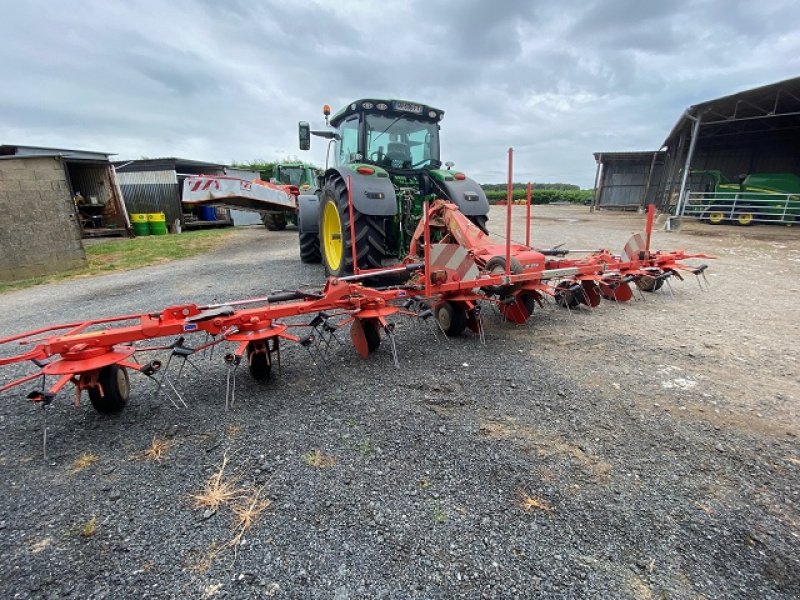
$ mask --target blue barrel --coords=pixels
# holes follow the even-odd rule
[[[216,214],[216,210],[214,207],[201,205],[199,208],[199,216],[200,220],[207,221],[213,221],[217,220]]]

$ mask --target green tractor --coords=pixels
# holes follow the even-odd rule
[[[328,158],[333,151],[333,162],[319,178],[319,192],[315,195],[301,195],[298,200],[298,220],[301,261],[309,263],[323,262],[328,275],[339,277],[353,273],[353,244],[359,269],[378,269],[406,257],[413,232],[422,216],[424,202],[440,198],[451,200],[474,223],[485,231],[489,210],[489,203],[481,186],[461,172],[452,170],[453,163],[448,162],[444,170],[440,159],[439,132],[444,111],[422,104],[398,100],[362,99],[351,103],[331,117],[329,107],[325,105],[323,112],[330,129],[312,132],[307,122],[299,123],[300,149],[309,150],[311,134],[329,139]],[[350,207],[352,197],[352,226]]]
[[[301,194],[314,194],[318,191],[317,182],[318,169],[298,161],[284,161],[273,166],[273,172],[270,182],[280,184],[297,186]],[[261,217],[266,228],[271,231],[280,231],[285,229],[288,223],[294,222],[295,216],[294,212],[284,211],[263,211]]]
[[[692,170],[689,174],[690,189],[697,192],[693,202],[685,207],[684,214],[698,218],[710,224],[734,223],[743,226],[749,226],[756,222],[767,222],[791,224],[800,221],[800,176],[792,173],[753,173],[739,176],[738,181],[729,181],[720,170]]]

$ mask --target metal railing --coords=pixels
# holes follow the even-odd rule
[[[712,224],[724,224],[749,225],[756,223],[800,224],[800,195],[751,192],[699,192],[687,191],[677,210],[677,217],[692,218]]]

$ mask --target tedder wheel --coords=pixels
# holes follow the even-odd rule
[[[286,229],[287,223],[285,214],[281,212],[274,212],[270,211],[262,214],[262,221],[267,229],[270,231],[281,231]]]
[[[664,278],[659,278],[649,275],[644,275],[636,279],[635,283],[640,290],[647,292],[656,292],[664,285]]]
[[[574,284],[567,281],[563,281],[558,283],[555,290],[555,299],[557,304],[563,308],[573,309],[578,307],[581,301],[579,295],[569,289]]]
[[[485,270],[494,275],[503,275],[506,271],[506,261],[504,256],[494,256],[487,261]],[[509,285],[487,286],[487,290],[491,293],[501,296],[506,296],[510,295],[522,285],[519,283]],[[510,274],[521,274],[523,270],[521,263],[512,255],[511,259]]]
[[[350,334],[354,346],[356,350],[362,358],[366,358],[380,346],[381,339],[380,334],[380,325],[377,319],[371,318],[366,319],[356,319],[352,322]]]
[[[488,215],[472,215],[467,217],[471,222],[488,235],[488,230],[487,225],[488,219]]]
[[[322,260],[328,275],[339,277],[353,273],[353,256],[350,237],[350,214],[346,184],[340,175],[333,175],[325,183],[322,190],[320,217],[320,235]],[[362,214],[354,207],[353,212],[356,252],[359,269],[371,269],[380,268],[387,253],[384,221],[382,217]]]
[[[445,301],[437,306],[435,310],[435,316],[441,328],[447,336],[455,336],[461,334],[468,324],[468,317],[467,312],[461,304],[453,302]]]
[[[119,365],[111,364],[100,369],[97,381],[100,387],[93,387],[88,389],[89,398],[96,411],[103,414],[113,414],[121,411],[127,403],[130,393],[130,385],[127,370]]]
[[[248,367],[251,375],[255,380],[264,381],[270,379],[272,366],[271,359],[268,349],[268,341],[250,341],[247,347]]]
[[[517,300],[526,310],[529,316],[533,314],[536,303],[533,294],[526,292],[521,292],[518,297]]]
[[[322,260],[320,245],[320,238],[318,233],[299,232],[299,237],[300,257],[302,262],[315,264],[321,262]]]

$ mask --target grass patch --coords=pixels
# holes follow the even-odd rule
[[[99,455],[89,452],[84,452],[77,458],[73,461],[71,470],[73,474],[76,474],[95,463],[99,460]]]
[[[208,508],[216,510],[223,505],[241,496],[241,490],[235,486],[235,482],[231,479],[226,478],[225,473],[225,469],[227,465],[227,454],[223,460],[218,470],[213,473],[207,482],[204,489],[198,494],[192,495],[196,508]]]
[[[304,454],[302,458],[303,462],[309,466],[316,468],[326,468],[333,467],[336,463],[335,457],[324,453],[319,449],[314,449],[316,450]]]
[[[152,441],[151,445],[143,452],[143,457],[147,460],[159,462],[164,458],[168,450],[174,445],[174,441],[163,438],[164,437],[155,436]]]
[[[86,538],[91,537],[96,534],[97,528],[97,520],[95,515],[92,518],[85,522],[82,526],[80,530],[80,535]]]
[[[46,283],[68,279],[91,276],[112,272],[128,270],[190,257],[213,250],[223,244],[234,232],[232,228],[186,232],[179,235],[147,236],[131,239],[115,239],[85,246],[88,264],[85,268],[56,274],[0,284],[0,293]]]
[[[250,529],[260,516],[271,504],[271,500],[262,496],[263,487],[258,489],[242,499],[241,503],[233,507],[234,517],[234,534],[228,545],[233,548],[235,553],[246,532]]]
[[[519,490],[519,505],[522,510],[529,512],[533,510],[538,510],[546,512],[552,512],[553,508],[549,503],[542,499],[532,496],[523,490]]]

